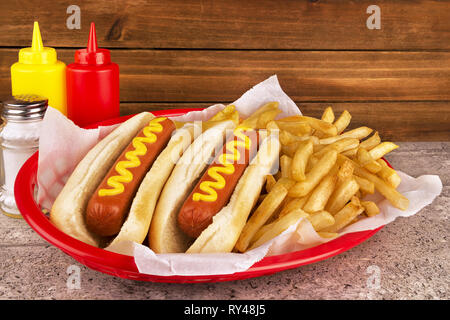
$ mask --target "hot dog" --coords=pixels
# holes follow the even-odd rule
[[[258,139],[258,134],[256,130],[239,127],[234,132],[232,136],[224,145],[222,151],[218,154],[213,162],[208,168],[202,177],[184,203],[178,215],[178,224],[182,231],[192,238],[197,238],[208,225],[212,223],[213,216],[219,212],[229,200],[240,178],[257,151]]]
[[[166,181],[179,158],[200,132],[196,129],[198,125],[186,124],[174,132],[175,126],[171,120],[160,118],[155,118],[151,113],[143,112],[130,118],[115,129],[90,150],[73,171],[67,182],[53,204],[50,214],[50,221],[67,234],[88,244],[99,247],[103,247],[126,240],[142,243],[147,235],[150,223],[158,197]],[[117,164],[123,161],[123,155],[126,159],[123,168],[124,177],[132,176],[131,182],[132,186],[121,178],[115,181],[114,185],[118,188],[123,187],[122,200],[108,201],[95,204],[100,189],[114,189],[114,187],[104,186],[101,182],[112,176]],[[109,208],[109,203],[121,204],[121,211],[113,212],[110,220],[105,209]],[[96,226],[96,222],[107,225],[107,232]],[[131,162],[136,162],[137,158],[140,165],[136,166]],[[103,214],[97,217],[99,207]],[[124,155],[131,151],[129,159]],[[146,141],[147,135],[154,138]],[[103,197],[111,199],[112,195]],[[146,138],[135,138],[142,135]],[[105,234],[115,236],[104,237]],[[88,204],[92,205],[88,211]],[[102,221],[102,217],[108,218]]]
[[[175,127],[174,123],[166,118],[162,117],[152,119],[132,140],[116,161],[97,188],[95,192],[88,202],[85,219],[88,229],[101,236],[110,236],[118,234],[121,228],[130,208],[132,200],[145,175],[152,165],[156,158],[167,144]]]

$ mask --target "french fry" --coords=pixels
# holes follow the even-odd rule
[[[305,212],[310,213],[320,211],[324,209],[330,197],[334,190],[337,180],[337,176],[329,174],[323,178],[319,184],[312,192],[307,201],[302,208]]]
[[[382,168],[377,174],[379,176],[384,180],[390,185],[396,189],[401,182],[401,179],[397,172],[393,169],[388,166],[384,160],[380,159],[379,158],[376,162],[380,164]]]
[[[375,188],[374,183],[368,180],[358,176],[354,175],[353,176],[353,177],[356,181],[360,187],[360,191],[361,191],[367,194],[372,194],[375,192]]]
[[[318,131],[322,133],[323,135],[328,136],[333,136],[337,134],[337,130],[335,126],[333,124],[317,119],[309,117],[304,117],[304,118],[313,129]]]
[[[339,135],[331,137],[320,139],[320,144],[323,145],[327,145],[335,142],[342,139],[347,138],[362,139],[368,136],[373,130],[373,129],[364,126],[362,127],[357,128],[348,131]]]
[[[268,229],[272,227],[273,225],[272,223],[282,217],[283,215],[280,214],[283,207],[284,208],[285,207],[287,203],[291,202],[292,198],[286,196],[282,203],[277,209],[275,213],[272,216],[255,234],[250,242],[250,246],[254,241],[255,239],[259,238],[261,234],[265,233]],[[289,212],[293,210],[300,209],[302,208],[292,208]]]
[[[335,238],[339,236],[339,234],[335,232],[324,232],[320,231],[319,233],[318,231],[318,235],[323,238]]]
[[[287,179],[280,179],[274,186],[254,212],[245,225],[237,242],[235,247],[241,252],[245,252],[251,240],[259,228],[260,228],[269,220],[276,210],[280,205],[287,195],[288,191],[286,187]]]
[[[345,132],[339,135],[342,137],[354,138],[358,139],[362,140],[361,139],[365,138],[373,132],[373,129],[370,128],[366,126],[362,126]]]
[[[279,215],[275,220],[272,221],[267,223],[264,225],[259,229],[257,231],[253,237],[250,241],[249,247],[252,247],[255,241],[258,239],[265,233],[273,227],[275,221],[281,218],[280,217]]]
[[[280,153],[282,155],[286,155],[290,157],[293,157],[295,153],[295,152],[298,148],[298,146],[302,143],[300,142],[296,142],[285,145],[281,144],[281,148]]]
[[[381,143],[381,139],[377,130],[371,137],[361,142],[360,143],[360,147],[361,147],[367,150],[370,150],[376,146]]]
[[[339,185],[346,181],[351,179],[353,175],[354,167],[353,163],[350,161],[344,161],[339,167],[337,174],[337,181],[338,185]]]
[[[314,145],[313,146],[313,152],[316,153],[322,150],[328,146],[320,144],[316,144]]]
[[[366,216],[371,217],[376,215],[380,213],[380,209],[378,207],[374,202],[370,201],[361,201],[361,204],[364,208],[364,212],[368,215]]]
[[[295,181],[289,178],[285,177],[281,177],[276,183],[277,184],[280,186],[282,186],[288,190],[295,184]]]
[[[274,177],[272,176],[274,175],[267,175],[266,178],[266,183],[265,188],[268,194],[270,191],[276,183],[276,181]]]
[[[324,111],[322,115],[321,120],[331,124],[334,122],[335,118],[335,116],[332,108],[331,107],[327,107]],[[326,135],[322,132],[317,130],[314,131],[313,135],[318,137],[321,138],[325,136]]]
[[[322,132],[327,136],[333,136],[337,134],[337,130],[335,126],[334,125],[316,118],[305,116],[292,116],[290,117],[284,118],[283,121],[302,122],[306,123],[310,125],[312,129],[317,130]]]
[[[345,205],[355,194],[359,190],[359,186],[355,179],[350,179],[345,181],[335,189],[328,202],[325,208],[325,210],[329,212],[334,215],[345,206]]]
[[[281,217],[276,220],[270,224],[264,226],[261,232],[255,233],[254,239],[251,239],[252,243],[249,249],[250,250],[261,245],[266,242],[274,238],[279,235],[284,231],[297,222],[300,218],[304,218],[309,217],[307,213],[300,209],[296,209]],[[243,252],[246,250],[242,251],[236,244],[237,249],[241,252]]]
[[[283,145],[287,145],[298,142],[304,141],[308,139],[308,138],[301,139],[303,138],[301,137],[299,137],[285,130],[280,130],[279,135],[279,139],[281,144]]]
[[[348,126],[350,124],[351,118],[351,114],[346,110],[344,110],[337,120],[334,122],[334,126],[335,126],[337,130],[337,134],[341,134]]]
[[[299,146],[295,153],[291,163],[291,177],[297,181],[301,181],[305,180],[305,172],[308,161],[313,152],[313,144],[312,140],[309,140]]]
[[[382,168],[380,164],[379,164],[373,159],[371,155],[366,149],[362,148],[358,148],[358,149],[356,157],[358,163],[369,171],[373,173],[375,173],[381,170]]]
[[[281,176],[285,178],[290,178],[292,170],[291,171],[292,163],[292,158],[286,155],[282,155],[280,158],[280,162]]]
[[[260,115],[258,119],[257,118],[256,128],[261,129],[262,129],[266,128],[267,124],[275,119],[278,114],[281,113],[281,110],[277,108],[278,109],[268,110]]]
[[[356,156],[358,148],[352,148],[354,149],[350,149],[343,152],[341,153],[344,155],[351,158]]]
[[[279,218],[279,213],[280,215],[281,210],[284,206],[290,199],[288,196],[286,196],[281,203],[274,212],[271,216],[266,222],[265,225],[272,223],[274,221]]]
[[[391,142],[382,142],[375,147],[368,151],[373,159],[376,160],[380,159],[381,158],[388,153],[397,148],[399,146]]]
[[[246,127],[253,128],[257,128],[259,119],[260,119],[263,114],[267,113],[271,114],[275,110],[280,110],[278,109],[279,103],[277,102],[269,102],[260,108],[246,119],[242,121],[241,126]]]
[[[280,129],[276,123],[275,121],[269,121],[266,125],[266,129],[270,132],[274,131],[278,131],[278,135],[280,130]]]
[[[355,166],[354,174],[361,177],[366,179],[374,183],[375,189],[379,191],[393,206],[401,210],[406,210],[409,205],[409,200],[399,192],[393,187],[383,180],[376,175],[359,166]],[[350,159],[342,155],[338,155],[338,159],[342,162],[342,158]]]
[[[312,129],[310,125],[308,123],[304,122],[285,121],[281,120],[276,120],[275,122],[280,129],[283,130],[287,131],[297,136],[302,136],[309,135],[312,133]]]
[[[229,120],[233,121],[237,126],[239,123],[239,114],[234,105],[228,105],[223,109],[210,118],[209,120],[202,122],[202,131],[205,131],[221,122]],[[180,124],[185,124],[184,122],[180,122]],[[177,128],[179,127],[177,123]]]
[[[360,220],[360,215],[357,216],[352,220],[349,222],[347,226],[348,226],[357,222]]]
[[[282,175],[281,171],[276,171],[278,172],[273,175],[276,181],[280,180]]]
[[[337,175],[340,167],[336,162],[330,170],[328,174],[331,175]]]
[[[226,106],[226,107],[217,113],[208,120],[213,121],[218,121],[229,120],[229,119],[234,117],[234,114],[238,113],[234,105],[231,104],[231,105]]]
[[[318,152],[314,153],[315,156],[320,157],[329,151],[333,149],[337,150],[338,154],[339,153],[355,148],[359,146],[359,140],[355,138],[343,138],[333,143],[328,145],[324,148]]]
[[[310,136],[309,135],[308,140],[311,140],[313,143],[313,145],[318,145],[320,140],[319,139],[319,138],[314,136]]]
[[[338,152],[333,149],[323,155],[310,171],[306,173],[305,181],[297,182],[289,191],[289,196],[294,197],[300,197],[304,196],[314,189],[319,183],[322,178],[327,175],[332,168],[336,162]]]
[[[311,170],[317,163],[317,162],[321,159],[313,154],[309,159],[309,160],[306,167],[306,172],[310,172]]]
[[[331,226],[335,224],[335,219],[331,214],[324,210],[311,214],[307,217],[306,217],[310,222],[313,227],[316,231],[319,231]]]
[[[286,203],[281,210],[279,214],[279,217],[281,217],[293,210],[300,209],[302,209],[309,197],[309,195],[306,195],[306,196],[298,198],[290,198],[290,200],[286,202]]]
[[[311,140],[313,143],[313,145],[318,145],[319,143],[319,138],[314,136],[310,136],[309,135],[308,140]]]
[[[329,123],[333,123],[335,119],[335,116],[332,107],[327,107],[324,111],[322,115],[321,120]]]
[[[303,137],[299,137],[297,141],[284,145],[282,143],[281,149],[281,153],[289,156],[292,157],[294,156],[296,150],[302,145],[304,141],[308,141],[308,140],[312,141],[314,146],[318,145],[319,141],[318,137],[312,136],[305,136]]]
[[[351,202],[347,204],[339,211],[334,215],[335,221],[333,225],[328,227],[321,230],[323,232],[336,232],[340,230],[349,224],[355,218],[364,211],[364,207],[359,203],[359,198],[353,197]]]

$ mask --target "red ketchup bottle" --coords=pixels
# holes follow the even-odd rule
[[[110,54],[109,50],[98,48],[97,44],[95,27],[94,23],[91,23],[89,38],[87,48],[83,49],[77,50],[75,54],[75,62],[67,66],[66,76],[67,90],[67,117],[80,127],[90,124],[119,116],[120,112],[119,81],[119,68],[117,64],[111,62]]]

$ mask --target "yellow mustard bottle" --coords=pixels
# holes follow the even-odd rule
[[[23,94],[33,94],[42,96],[48,98],[48,105],[58,110],[65,115],[67,115],[66,84],[66,65],[62,62],[57,60],[57,54],[55,48],[45,47],[44,48],[39,28],[38,22],[34,22],[32,45],[31,47],[23,48],[19,51],[19,61],[15,63],[11,66],[11,72],[12,96]]]

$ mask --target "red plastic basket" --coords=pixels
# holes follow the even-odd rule
[[[40,209],[34,198],[34,190],[37,178],[38,158],[38,151],[27,160],[20,170],[17,176],[14,189],[17,205],[23,217],[30,226],[44,239],[89,268],[108,274],[129,279],[156,282],[189,283],[229,281],[244,279],[266,275],[320,261],[334,256],[350,249],[371,237],[383,227],[373,230],[346,234],[338,238],[323,244],[305,250],[267,257],[256,263],[245,271],[230,274],[218,275],[190,276],[161,276],[139,273],[132,257],[107,251],[84,243],[62,232],[54,226]],[[175,109],[151,112],[158,116],[174,116],[198,109]],[[133,115],[129,115],[99,123],[88,127],[92,128],[102,125],[110,125],[122,122]]]

